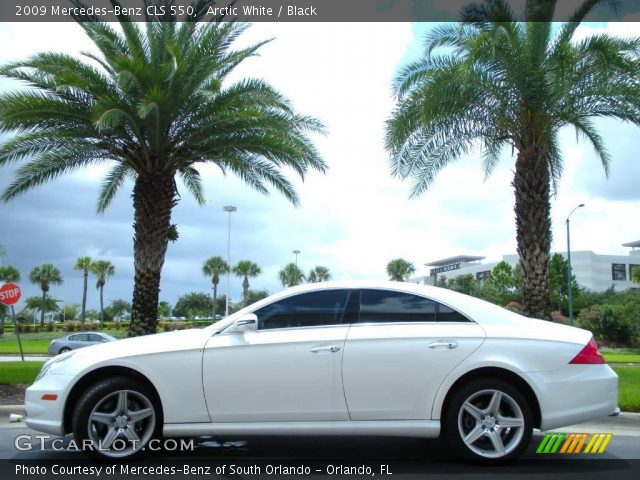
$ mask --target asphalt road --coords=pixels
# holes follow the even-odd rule
[[[195,441],[193,451],[179,452],[147,452],[140,458],[126,462],[127,468],[161,465],[180,469],[166,478],[193,478],[183,473],[185,464],[198,471],[200,478],[272,478],[282,476],[283,468],[289,468],[289,478],[321,477],[356,478],[385,477],[394,480],[401,478],[448,478],[452,476],[467,478],[512,478],[525,474],[527,479],[584,478],[613,479],[640,478],[640,436],[615,434],[604,454],[554,455],[536,455],[535,450],[544,437],[537,433],[524,457],[507,465],[487,467],[455,460],[445,446],[434,440],[399,439],[395,438],[269,437],[238,439],[201,438]],[[40,450],[37,440],[34,447],[31,451],[19,451],[15,446],[16,436],[37,433],[23,426],[4,425],[0,430],[0,470],[3,478],[35,478],[19,470],[21,465],[48,465],[48,475],[38,475],[39,478],[63,478],[62,474],[53,476],[50,468],[55,464],[73,468],[100,464],[81,452],[55,451],[47,441],[44,450]],[[65,475],[64,478],[88,478],[88,475]],[[132,476],[129,471],[118,478],[128,478]],[[113,465],[119,462],[108,461],[106,465]],[[68,436],[63,445],[68,445]]]

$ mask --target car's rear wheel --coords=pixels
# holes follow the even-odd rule
[[[72,419],[72,428],[75,440],[81,446],[90,440],[92,452],[109,458],[125,458],[136,454],[144,448],[152,438],[159,436],[161,429],[160,410],[154,392],[127,377],[112,377],[94,384],[78,401]]]
[[[70,351],[70,348],[66,347],[64,347],[59,350],[59,354],[65,353]]]
[[[483,378],[474,380],[458,389],[448,403],[443,425],[446,438],[457,455],[463,458],[492,463],[513,459],[522,454],[531,440],[533,424],[531,410],[524,396],[515,388],[503,380]]]

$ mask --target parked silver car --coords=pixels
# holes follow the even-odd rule
[[[81,333],[74,333],[59,339],[53,339],[49,345],[48,352],[51,355],[56,355],[76,349],[92,345],[118,340],[116,338],[110,335],[98,332],[83,332]]]

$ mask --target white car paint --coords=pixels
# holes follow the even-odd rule
[[[91,347],[55,357],[42,368],[49,371],[26,390],[27,424],[34,429],[59,435],[68,432],[63,420],[67,400],[74,386],[85,376],[102,368],[123,367],[134,370],[148,379],[159,395],[164,418],[164,434],[170,436],[226,434],[327,434],[392,435],[434,437],[439,434],[444,403],[452,386],[465,374],[487,366],[513,372],[528,384],[540,405],[541,429],[551,429],[607,415],[617,408],[617,375],[606,365],[569,365],[592,337],[588,331],[544,321],[528,319],[483,301],[440,288],[396,282],[328,282],[291,288],[252,305],[204,329],[173,332],[123,340]],[[386,289],[427,297],[459,311],[474,321],[391,324],[346,324],[334,326],[292,328],[231,333],[229,327],[235,321],[271,303],[297,294],[328,289]],[[58,395],[54,402],[40,399],[44,393]]]

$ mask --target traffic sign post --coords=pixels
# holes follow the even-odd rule
[[[24,360],[24,356],[19,329],[15,313],[14,304],[17,303],[21,296],[21,289],[17,284],[9,282],[0,287],[0,303],[11,307],[11,309],[15,331],[17,338],[22,362]]]

